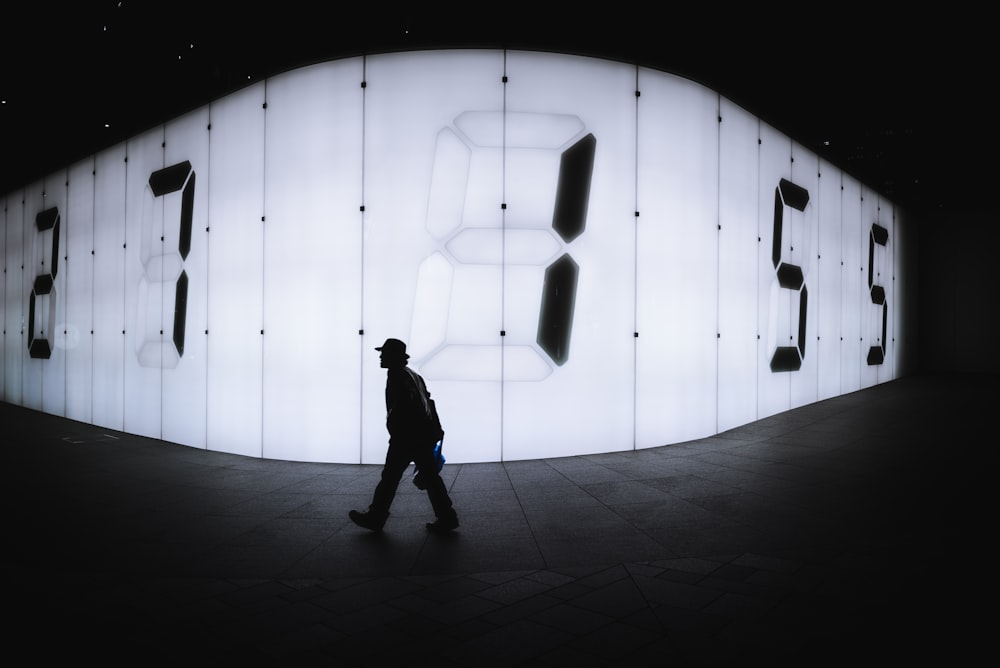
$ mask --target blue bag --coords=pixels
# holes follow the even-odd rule
[[[441,471],[446,460],[442,452],[443,440],[443,436],[436,444],[433,451],[435,464],[437,472]],[[417,489],[426,490],[426,482],[420,474],[419,468],[415,467],[412,480]]]

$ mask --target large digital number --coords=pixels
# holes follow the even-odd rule
[[[49,359],[52,352],[52,346],[48,337],[55,322],[57,296],[55,282],[58,266],[60,214],[56,207],[39,212],[35,217],[36,244],[33,256],[37,267],[42,273],[37,274],[33,282],[29,300],[28,335],[28,350],[31,358]]]
[[[783,261],[782,256],[784,247],[783,234],[786,230],[790,232],[791,218],[786,226],[784,212],[787,207],[804,213],[809,203],[809,194],[807,190],[783,178],[775,189],[772,249],[772,261],[777,287],[798,293],[798,324],[796,345],[785,346],[775,343],[775,349],[770,362],[772,372],[796,371],[800,368],[805,355],[806,328],[808,292],[805,284],[803,268],[799,265]],[[776,299],[771,299],[771,311],[777,308]],[[802,257],[808,257],[808,248],[802,248]]]
[[[888,241],[888,229],[873,222],[869,238],[868,279],[868,286],[871,302],[877,308],[881,309],[881,335],[876,335],[877,344],[870,347],[867,356],[867,365],[880,365],[884,362],[887,324],[888,305],[884,287],[875,282],[876,246],[885,249]]]
[[[184,348],[188,277],[183,266],[191,247],[195,175],[188,160],[153,172],[150,176],[144,194],[140,248],[140,259],[143,266],[143,276],[140,283],[137,313],[139,334],[136,339],[136,351],[140,365],[148,367],[175,368],[183,354]],[[176,250],[167,250],[165,246],[165,212],[167,195],[178,194],[175,198],[169,198],[177,211]],[[167,328],[170,332],[169,340],[164,337],[163,308],[162,299],[173,297],[172,321]]]
[[[512,112],[464,111],[437,135],[426,228],[439,247],[422,262],[419,268],[409,346],[425,377],[473,380],[497,380],[497,332],[480,323],[495,322],[496,312],[482,300],[482,288],[506,282],[520,294],[538,294],[538,302],[510,304],[504,314],[504,380],[537,382],[568,361],[578,282],[579,268],[567,247],[585,232],[597,139],[586,131],[582,120],[573,115]],[[467,201],[484,201],[486,197],[469,195],[493,184],[488,178],[503,165],[517,174],[536,174],[541,184],[518,189],[517,212],[508,211],[502,227],[485,211],[466,209]],[[481,314],[475,322],[457,322],[449,318],[454,309]]]

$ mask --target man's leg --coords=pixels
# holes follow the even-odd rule
[[[409,455],[402,447],[394,446],[390,444],[382,471],[380,480],[375,489],[369,511],[377,515],[388,516],[389,510],[396,494],[400,480],[411,462]]]
[[[366,512],[350,511],[349,517],[355,524],[377,532],[381,531],[389,515],[389,511],[402,476],[410,462],[409,456],[404,449],[390,444],[388,448],[380,480],[375,489],[372,502]]]
[[[450,528],[458,527],[458,519],[445,484],[443,480],[438,473],[434,473],[428,482],[427,493],[433,509],[439,523],[443,525],[454,525]]]
[[[419,452],[414,460],[424,479],[429,500],[437,518],[436,522],[427,524],[427,528],[432,531],[449,531],[458,527],[458,519],[445,484],[439,473],[433,457],[433,450]]]

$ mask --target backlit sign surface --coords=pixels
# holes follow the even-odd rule
[[[448,462],[505,461],[648,448],[708,436],[796,407],[894,379],[900,365],[898,340],[908,326],[898,276],[905,263],[906,220],[894,204],[712,90],[676,75],[594,58],[524,51],[447,50],[386,54],[325,62],[274,76],[145,132],[2,198],[2,400],[80,421],[206,449],[258,457],[319,462],[382,463],[386,445],[383,371],[373,348],[389,336],[407,341],[411,366],[425,377],[445,425]]]

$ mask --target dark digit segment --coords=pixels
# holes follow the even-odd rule
[[[561,157],[552,227],[568,244],[584,232],[586,222],[596,146],[596,139],[593,134],[588,134],[565,151]]]
[[[578,274],[579,270],[577,263],[568,254],[564,254],[546,269],[540,311],[537,342],[560,367],[568,359],[569,345],[572,327]]]
[[[801,267],[781,261],[782,235],[784,219],[784,207],[788,206],[799,211],[804,211],[809,201],[809,195],[807,190],[783,178],[775,189],[775,199],[772,250],[772,261],[779,287],[800,292],[797,346],[777,346],[772,356],[770,367],[773,372],[795,371],[799,369],[805,354],[807,306],[808,296]]]
[[[57,273],[59,240],[60,216],[58,209],[54,207],[40,212],[36,215],[35,228],[39,237],[45,232],[51,230],[51,245],[48,265],[44,256],[41,263],[43,267],[48,266],[49,272],[35,276],[29,300],[28,347],[30,358],[47,359],[51,357],[52,347],[46,335],[47,329],[50,333],[55,321],[56,309],[55,278]],[[47,308],[40,308],[39,316],[44,316],[44,321],[41,325],[36,337],[36,301],[47,302]]]
[[[558,366],[567,362],[571,336],[579,267],[567,252],[546,268],[536,341]],[[585,232],[596,145],[596,139],[591,132],[582,138],[564,152],[561,157],[552,224],[553,229],[567,244]]]
[[[887,320],[888,306],[884,287],[874,283],[875,245],[886,247],[888,239],[888,230],[874,222],[869,236],[868,285],[872,304],[881,308],[882,313],[881,334],[878,345],[870,347],[867,357],[867,365],[880,365],[884,362],[885,354],[885,345],[887,330]]]
[[[789,371],[798,370],[804,357],[805,347],[806,321],[803,315],[806,311],[807,303],[807,291],[804,285],[800,293],[799,308],[800,316],[798,330],[798,346],[776,346],[770,365],[772,372]]]
[[[156,171],[151,174],[148,181],[151,191],[156,198],[182,189],[181,211],[179,225],[179,232],[178,251],[182,259],[186,259],[190,250],[192,227],[195,177],[189,161],[185,161]]]
[[[148,179],[148,185],[154,197],[160,197],[174,192],[181,191],[180,219],[178,223],[178,251],[183,263],[190,251],[192,234],[195,175],[189,161],[184,161],[153,172]],[[174,297],[172,340],[179,358],[183,356],[185,339],[186,317],[186,308],[189,278],[183,268],[177,279]]]
[[[175,305],[173,323],[173,341],[178,353],[179,358],[183,356],[184,348],[186,320],[186,306],[188,290],[188,279],[186,271],[182,271],[177,282],[175,294]]]

